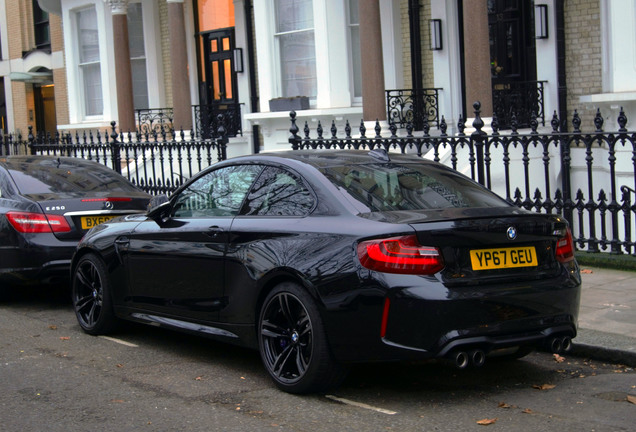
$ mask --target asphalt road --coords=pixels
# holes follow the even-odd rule
[[[487,361],[483,369],[459,371],[448,365],[435,362],[412,364],[375,364],[355,367],[343,386],[329,395],[294,396],[278,391],[266,375],[257,353],[204,339],[146,326],[131,325],[110,338],[89,336],[81,332],[66,296],[51,292],[28,291],[0,303],[0,431],[312,431],[457,431],[461,430],[518,431],[632,431],[636,422],[636,371],[625,366],[595,362],[567,356],[561,360],[547,353],[534,353],[522,360],[507,362]],[[477,423],[483,420],[492,421],[488,427]]]

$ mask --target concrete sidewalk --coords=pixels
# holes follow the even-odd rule
[[[579,319],[579,334],[573,341],[572,355],[588,357],[600,360],[622,363],[632,367],[636,367],[636,272],[601,268],[582,265],[581,269],[583,281]]]

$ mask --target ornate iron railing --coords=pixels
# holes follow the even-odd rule
[[[223,130],[217,131],[218,138],[211,140],[189,135],[182,131],[176,133],[162,128],[160,134],[155,130],[151,133],[117,133],[115,122],[111,122],[111,131],[92,131],[72,134],[35,136],[30,132],[27,140],[23,140],[22,136],[0,135],[0,155],[23,154],[37,154],[85,158],[107,166],[123,175],[142,189],[152,194],[170,194],[187,179],[211,164],[227,158],[227,143],[228,139]]]
[[[151,134],[156,133],[161,134],[162,130],[171,130],[173,127],[174,112],[172,108],[158,108],[154,109],[140,109],[136,110],[137,123],[138,131],[142,134]]]
[[[510,129],[514,127],[521,128],[530,128],[533,113],[542,126],[545,126],[544,91],[544,84],[548,81],[527,81],[525,82],[513,82],[499,83],[493,86],[493,110],[497,115],[501,129]]]
[[[216,138],[219,127],[223,126],[228,137],[234,137],[238,135],[242,135],[241,114],[241,104],[219,104],[197,105],[193,106],[195,122],[195,134],[206,139]]]
[[[509,135],[500,133],[497,115],[493,116],[492,133],[488,134],[482,130],[484,124],[480,116],[480,103],[475,103],[474,133],[464,134],[465,126],[463,120],[458,124],[459,134],[451,136],[446,134],[447,126],[443,117],[440,123],[441,135],[431,136],[427,127],[422,135],[414,136],[412,128],[407,127],[407,136],[397,136],[397,125],[391,124],[388,134],[384,135],[379,122],[374,129],[374,136],[367,137],[364,123],[354,132],[347,120],[343,136],[338,137],[338,130],[334,121],[325,136],[323,127],[319,122],[313,137],[306,121],[301,136],[294,112],[291,116],[290,143],[293,149],[371,149],[380,147],[390,151],[416,154],[448,165],[466,174],[518,206],[529,210],[559,214],[569,221],[577,247],[592,252],[606,251],[615,254],[636,254],[635,228],[636,206],[634,198],[636,187],[636,132],[627,132],[627,119],[622,109],[618,119],[618,132],[603,132],[603,117],[597,112],[594,132],[584,133],[580,130],[581,120],[576,111],[572,120],[573,132],[559,132],[560,121],[555,114],[551,122],[552,132],[538,133],[538,122],[535,116],[530,117],[530,133],[519,133],[514,124]]]
[[[438,127],[440,123],[439,112],[439,92],[442,88],[427,88],[420,91],[409,89],[404,89],[386,90],[387,116],[388,122],[392,123],[401,128],[405,128],[408,125],[412,125],[413,129],[417,131],[423,130],[425,124],[432,125]]]

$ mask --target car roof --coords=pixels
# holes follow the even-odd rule
[[[67,165],[71,166],[95,168],[95,165],[103,166],[103,165],[91,160],[81,158],[41,155],[13,155],[9,156],[4,156],[0,157],[0,163],[9,169],[20,170],[20,167],[26,164],[40,164],[59,163],[60,165]]]
[[[319,169],[335,166],[395,162],[399,163],[438,164],[434,162],[420,157],[415,154],[387,153],[385,150],[376,149],[371,151],[369,150],[298,150],[280,151],[256,154],[258,155],[245,156],[229,159],[228,162],[252,161],[252,162],[265,161],[284,161],[282,160],[303,162]]]
[[[34,155],[0,157],[0,166],[6,169],[18,188],[20,194],[25,196],[32,195],[54,194],[60,198],[64,193],[87,192],[93,192],[99,190],[110,193],[145,194],[122,176],[110,168],[97,162],[80,158]]]

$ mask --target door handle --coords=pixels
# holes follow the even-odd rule
[[[129,238],[127,237],[120,237],[115,240],[115,244],[119,246],[127,246],[129,243]]]
[[[213,238],[215,238],[217,237],[224,232],[224,229],[218,226],[212,226],[210,227],[209,227],[207,232],[205,233],[209,236]]]

